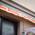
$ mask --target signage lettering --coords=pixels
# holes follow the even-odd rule
[[[5,11],[13,14],[17,15],[19,14],[15,11],[4,6],[0,5],[0,9],[1,9]]]
[[[19,16],[24,17],[24,18],[29,20],[35,23],[35,20],[31,19],[33,18],[29,16],[30,17],[26,16],[21,16],[22,14],[20,12],[20,14],[13,10],[2,5],[0,5],[0,9],[4,10],[5,11],[13,14]]]

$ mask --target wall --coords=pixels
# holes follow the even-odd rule
[[[35,1],[35,0],[12,0],[18,3],[27,8],[35,12],[35,3],[34,5]]]
[[[20,35],[22,35],[22,32],[25,32],[28,28],[33,27],[35,27],[35,24],[32,23],[25,20],[23,21],[21,21],[20,24],[20,30],[19,28],[20,32]],[[18,35],[19,35],[19,34],[18,33]]]
[[[24,21],[24,30],[25,30],[31,27],[35,27],[35,24],[32,23],[27,21]]]

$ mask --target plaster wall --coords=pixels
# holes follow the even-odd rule
[[[27,21],[22,21],[21,20],[20,25],[19,27],[21,28],[17,28],[20,30],[20,35],[22,35],[22,32],[25,32],[28,28],[35,27],[35,24],[32,23]],[[18,35],[19,35],[19,34],[18,33]]]

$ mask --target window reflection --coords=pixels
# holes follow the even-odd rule
[[[7,21],[3,21],[2,28],[2,35],[14,35],[14,27],[12,23],[10,24],[11,23]]]

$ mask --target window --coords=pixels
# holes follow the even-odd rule
[[[2,18],[1,17],[2,21],[1,20],[0,22],[2,22],[2,27],[0,29],[2,29],[0,32],[2,35],[17,35],[17,23],[10,22],[9,20]],[[1,24],[0,23],[0,25],[1,25]]]

